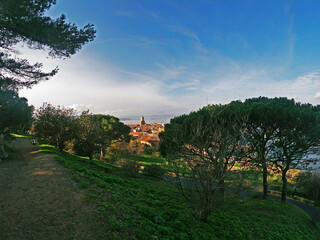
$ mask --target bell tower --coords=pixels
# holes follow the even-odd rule
[[[144,118],[143,114],[141,117],[140,127],[141,125],[141,127],[144,126],[146,124]]]

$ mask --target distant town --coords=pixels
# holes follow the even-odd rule
[[[125,124],[131,128],[130,132],[130,136],[132,136],[133,140],[150,146],[156,146],[159,142],[159,133],[163,131],[164,131],[164,124],[162,123],[153,123],[149,124],[145,122],[144,116],[141,116],[140,124]]]

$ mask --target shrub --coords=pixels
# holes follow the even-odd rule
[[[317,224],[320,224],[320,207],[317,207],[316,212],[312,218],[312,221]]]
[[[165,175],[166,171],[167,170],[165,170],[160,166],[156,164],[152,164],[150,165],[146,165],[144,168],[144,174],[147,175],[156,177],[161,178]]]
[[[320,174],[318,173],[308,173],[302,172],[297,178],[297,186],[305,197],[307,198],[315,201],[318,202],[320,201]]]
[[[72,140],[68,140],[70,141],[66,141],[65,144],[65,149],[68,153],[72,154],[76,154],[76,152],[74,150],[74,141]]]
[[[149,146],[145,146],[144,153],[144,154],[148,155],[152,155],[154,151],[152,148],[152,147]]]
[[[135,153],[139,155],[143,155],[145,150],[146,145],[139,142],[132,140],[131,140],[128,146],[128,151],[131,153]]]
[[[129,176],[134,177],[139,173],[140,165],[137,161],[133,160],[126,159],[122,159],[118,161],[118,164]]]
[[[262,199],[263,195],[262,192],[258,192],[256,191],[252,193],[250,197],[253,199]]]
[[[127,142],[123,141],[118,141],[114,142],[108,147],[106,152],[109,157],[115,155],[119,153],[119,152],[128,151],[129,145]]]

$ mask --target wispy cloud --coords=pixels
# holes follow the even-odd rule
[[[21,90],[21,95],[27,97],[31,103],[38,107],[44,102],[49,102],[53,104],[72,107],[80,112],[89,108],[92,112],[97,113],[111,114],[120,117],[134,116],[142,114],[148,115],[163,114],[183,114],[197,109],[208,103],[226,103],[233,100],[261,96],[274,97],[285,96],[303,102],[308,102],[314,104],[320,103],[320,71],[314,71],[292,79],[274,80],[272,75],[273,69],[244,66],[233,61],[227,61],[224,66],[219,66],[213,69],[201,71],[188,65],[181,65],[157,63],[154,68],[147,71],[130,71],[126,68],[101,62],[98,57],[85,51],[66,61],[48,60],[43,52],[39,51],[31,54],[27,51],[32,62],[38,61],[43,62],[48,69],[60,65],[61,71],[49,81],[36,85],[30,90]]]
[[[179,89],[183,88],[189,90],[196,90],[196,86],[198,86],[200,82],[200,81],[196,79],[191,81],[185,82],[178,82],[168,85],[168,90],[172,90]]]
[[[199,51],[205,53],[209,52],[208,51],[204,46],[196,33],[190,29],[182,26],[170,25],[164,25],[164,27],[173,32],[175,32],[184,36],[191,40],[191,44],[192,43],[194,48]]]
[[[196,41],[200,41],[199,38],[194,32],[187,28],[180,26],[169,25],[165,25],[165,27],[174,32],[176,32],[185,36],[191,39]]]
[[[295,50],[296,37],[294,33],[294,15],[291,13],[292,1],[289,1],[284,7],[285,14],[287,15],[289,23],[287,31],[288,41],[287,39],[288,45],[288,61],[286,61],[286,65],[290,65],[294,58]]]

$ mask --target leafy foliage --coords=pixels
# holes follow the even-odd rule
[[[148,165],[144,166],[144,167],[143,171],[145,175],[151,176],[159,178],[162,178],[165,174],[167,171],[160,166],[161,165],[155,164],[152,164]]]
[[[302,162],[306,163],[307,159],[306,158],[308,153],[315,147],[319,145],[320,141],[320,118],[319,114],[313,106],[309,104],[305,104],[295,103],[294,100],[283,99],[278,99],[277,106],[275,103],[275,107],[280,110],[276,116],[274,116],[275,123],[277,127],[276,134],[273,144],[274,147],[270,159],[281,171],[283,184],[282,189],[282,201],[285,201],[286,197],[287,179],[286,175],[289,169],[293,168]]]
[[[301,172],[297,177],[297,186],[300,191],[303,195],[305,197],[312,200],[316,201],[316,205],[320,206],[320,174],[318,173],[313,173]]]
[[[139,172],[140,168],[140,164],[136,161],[132,159],[119,159],[121,160],[117,162],[117,165],[123,169],[128,175],[132,177],[136,177]]]
[[[39,137],[45,139],[48,143],[58,147],[62,152],[65,146],[65,142],[73,138],[75,133],[75,110],[73,109],[61,107],[55,107],[50,104],[44,103],[42,107],[41,107],[36,111],[34,129]]]
[[[88,156],[92,160],[93,153],[97,150],[101,150],[101,158],[103,158],[105,149],[114,141],[129,140],[129,134],[130,128],[126,126],[115,117],[108,115],[98,115],[90,114],[86,110],[77,120],[77,124],[78,128],[77,133],[75,138],[74,149],[76,153],[84,156]]]
[[[293,99],[281,98],[274,98],[270,99],[265,97],[247,99],[244,103],[238,102],[233,102],[229,105],[235,105],[238,113],[248,115],[248,119],[246,126],[245,136],[247,148],[247,157],[255,164],[261,167],[263,171],[263,198],[267,198],[268,184],[267,180],[269,167],[275,164],[282,173],[282,200],[285,201],[287,189],[287,179],[286,175],[289,169],[293,168],[302,161],[305,161],[307,155],[313,148],[319,144],[320,138],[320,122],[318,108],[308,104],[296,103]]]
[[[32,114],[34,109],[33,106],[29,106],[26,98],[20,98],[16,92],[12,91],[0,91],[0,133],[4,133],[8,134],[12,131],[17,132],[22,132],[29,129],[31,125],[32,121]]]
[[[267,179],[268,175],[268,161],[267,157],[272,150],[272,142],[275,135],[276,127],[273,118],[278,113],[279,109],[275,109],[273,106],[273,100],[263,97],[248,99],[243,103],[239,102],[234,102],[230,104],[237,104],[238,108],[238,111],[242,112],[248,116],[248,120],[246,125],[246,129],[245,136],[247,147],[247,156],[250,160],[250,162],[256,164],[262,168],[263,178],[263,198],[266,199],[268,190],[268,183]]]

